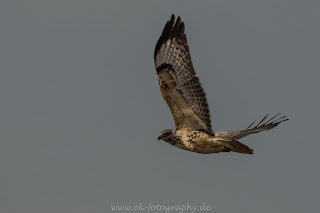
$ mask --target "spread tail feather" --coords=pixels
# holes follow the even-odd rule
[[[219,143],[217,145],[228,148],[231,151],[246,154],[253,154],[253,150],[246,145],[243,144],[235,140],[225,140],[221,139],[223,140],[215,140],[215,143]]]

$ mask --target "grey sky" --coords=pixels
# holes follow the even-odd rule
[[[0,96],[1,100],[0,169],[0,212],[48,213],[65,212],[111,212],[110,205],[154,204],[176,205],[189,203],[195,205],[207,204],[213,206],[213,212],[317,212],[320,197],[319,182],[319,125],[320,15],[320,1],[270,0],[160,1],[73,1],[67,0],[43,1],[1,0],[0,5]],[[291,119],[273,130],[239,140],[255,150],[254,156],[234,153],[203,155],[184,151],[157,140],[158,133],[164,129],[174,128],[174,123],[169,110],[160,93],[153,61],[153,49],[164,25],[173,12],[185,22],[187,36],[195,69],[206,91],[211,110],[214,130],[219,131],[239,130],[247,127],[253,120],[262,118],[268,113],[274,114],[281,112]]]

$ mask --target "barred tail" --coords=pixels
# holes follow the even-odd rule
[[[220,140],[215,140],[215,144],[228,148],[231,151],[239,153],[248,154],[253,154],[253,150],[246,145],[243,144],[235,140],[226,140],[222,139]]]

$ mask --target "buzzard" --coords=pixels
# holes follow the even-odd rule
[[[263,118],[258,124],[251,128],[254,122],[245,130],[229,132],[214,132],[212,128],[210,112],[205,92],[199,80],[195,75],[195,71],[192,62],[186,36],[184,31],[185,27],[179,16],[176,22],[173,14],[169,22],[167,22],[159,39],[156,45],[154,53],[154,60],[158,77],[160,89],[162,96],[170,108],[175,124],[176,130],[168,129],[161,132],[158,138],[174,146],[184,150],[205,154],[225,152],[230,152],[230,151],[247,154],[253,154],[253,150],[236,140],[243,138],[248,135],[271,129],[275,127],[282,122],[287,121],[286,116],[278,117],[279,113],[267,120],[268,115]]]

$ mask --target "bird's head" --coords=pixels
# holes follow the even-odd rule
[[[158,142],[160,139],[168,143],[172,144],[176,143],[177,139],[172,129],[166,129],[168,130],[164,130],[159,134],[158,138]]]

